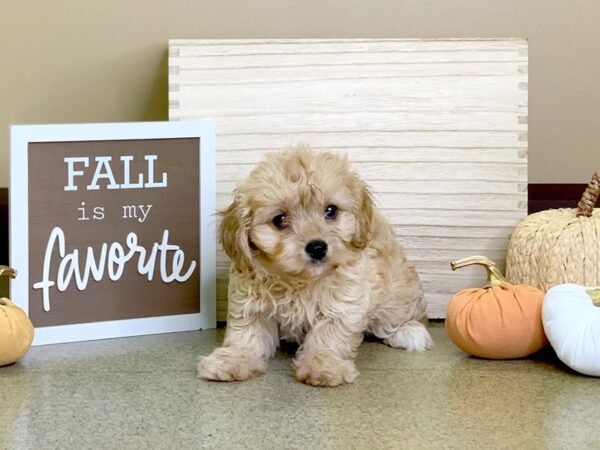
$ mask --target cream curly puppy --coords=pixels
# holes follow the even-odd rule
[[[234,202],[221,214],[220,237],[225,251],[232,261],[230,272],[227,329],[223,346],[199,361],[198,376],[205,379],[227,381],[248,379],[264,373],[280,339],[300,344],[292,364],[298,381],[317,386],[333,386],[353,382],[358,374],[354,361],[364,333],[372,333],[389,346],[424,352],[432,346],[432,339],[423,323],[427,309],[416,270],[408,263],[388,221],[376,209],[367,185],[351,170],[347,159],[328,153],[315,153],[305,147],[271,156],[260,164],[234,192]]]

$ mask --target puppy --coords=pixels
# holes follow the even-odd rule
[[[316,386],[334,386],[353,382],[358,374],[354,361],[364,333],[373,334],[389,346],[424,352],[432,346],[432,340],[425,326],[426,308],[420,281],[414,268],[408,263],[389,223],[376,208],[367,185],[351,170],[347,159],[328,153],[315,153],[307,148],[299,148],[271,156],[260,164],[234,192],[234,202],[223,212],[219,232],[224,249],[231,261],[228,301],[228,320],[224,344],[209,356],[201,358],[198,367],[198,376],[205,379],[226,381],[245,380],[263,373],[280,340],[297,342],[299,346],[292,364],[297,380]]]

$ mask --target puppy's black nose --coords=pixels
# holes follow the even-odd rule
[[[306,253],[314,260],[320,260],[324,258],[327,252],[327,243],[322,240],[313,240],[308,243],[305,248]]]

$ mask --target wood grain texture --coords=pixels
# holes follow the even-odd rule
[[[527,41],[518,39],[484,40],[313,40],[175,40],[170,42],[169,69],[169,115],[171,120],[214,118],[217,124],[217,207],[227,206],[236,183],[250,172],[256,163],[270,153],[304,141],[318,150],[347,154],[358,172],[371,185],[379,205],[392,222],[399,239],[422,277],[431,318],[443,318],[451,295],[464,287],[479,286],[486,277],[476,269],[452,273],[448,261],[474,254],[483,254],[503,264],[509,231],[527,214],[527,92],[528,72]],[[218,320],[225,320],[227,259],[221,251],[218,256]]]

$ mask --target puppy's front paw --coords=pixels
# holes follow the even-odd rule
[[[403,348],[409,351],[414,351],[423,352],[433,347],[433,341],[426,327],[421,323],[415,320],[411,320],[398,327],[391,336],[384,340],[384,343],[395,348]]]
[[[355,380],[359,373],[353,361],[341,359],[330,355],[317,353],[309,356],[305,355],[300,356],[293,361],[293,366],[295,370],[295,375],[298,380],[314,386],[333,387],[347,383],[351,383]]]
[[[267,370],[267,365],[266,361],[249,356],[247,352],[242,349],[237,349],[230,347],[223,347],[215,350],[210,356],[200,358],[198,365],[198,377],[209,380],[220,381],[242,381],[262,374]]]

